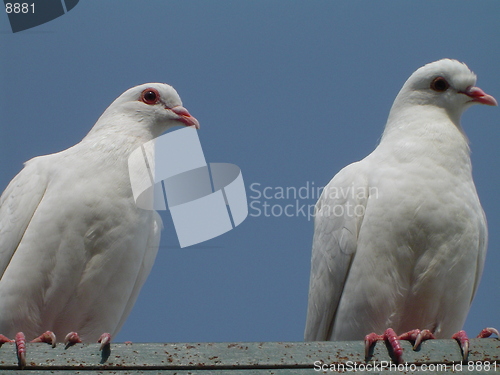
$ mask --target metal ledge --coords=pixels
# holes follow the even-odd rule
[[[462,354],[456,340],[426,340],[417,351],[412,350],[410,343],[402,342],[405,363],[398,367],[392,361],[385,342],[378,342],[374,348],[372,357],[366,362],[364,356],[364,345],[363,341],[337,342],[298,342],[202,343],[115,343],[111,345],[111,352],[104,355],[99,351],[99,344],[78,344],[66,350],[62,344],[53,349],[48,344],[27,343],[26,364],[25,370],[32,374],[47,374],[55,371],[59,374],[89,374],[94,373],[107,374],[151,374],[155,373],[184,375],[191,374],[219,374],[223,375],[264,374],[289,375],[343,372],[360,372],[376,374],[394,374],[400,370],[409,374],[426,372],[431,373],[446,371],[451,373],[474,374],[485,374],[500,373],[500,340],[496,338],[470,339],[470,352],[467,362],[462,362]],[[6,375],[20,372],[15,351],[15,343],[6,343],[0,349],[0,373]]]

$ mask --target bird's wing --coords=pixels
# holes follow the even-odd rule
[[[160,240],[160,234],[163,227],[162,220],[160,216],[157,212],[153,212],[153,221],[150,234],[148,238],[147,245],[143,260],[134,286],[121,318],[116,327],[115,332],[119,332],[132,309],[136,301],[140,291],[148,276],[152,268],[158,251]]]
[[[479,248],[477,266],[474,283],[473,291],[470,302],[471,304],[479,285],[480,280],[482,276],[486,255],[487,251],[488,241],[488,232],[487,225],[486,216],[483,210],[481,209],[482,218],[481,223],[479,230],[479,241],[478,250]]]
[[[346,279],[357,248],[357,240],[359,228],[363,219],[367,195],[367,185],[362,172],[360,162],[347,166],[336,175],[325,188],[316,205],[313,243],[312,250],[311,270],[308,309],[305,332],[305,341],[321,341],[328,340],[330,336]]]
[[[12,258],[37,208],[43,197],[47,187],[48,175],[47,171],[42,167],[43,163],[39,163],[40,157],[31,160],[27,162],[24,168],[10,183],[0,198],[0,281]]]

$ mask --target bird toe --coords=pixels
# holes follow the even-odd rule
[[[498,330],[496,328],[490,327],[486,327],[488,328],[484,328],[478,335],[477,338],[485,338],[489,337],[493,334],[496,334],[500,339],[500,334]]]
[[[80,343],[82,342],[77,332],[71,332],[66,335],[64,340],[65,348],[66,349],[76,344],[76,343]]]
[[[108,333],[103,333],[100,337],[97,342],[100,343],[101,343],[100,350],[102,351],[105,347],[109,347],[110,345],[111,339],[111,335]]]
[[[23,332],[18,332],[15,337],[16,350],[18,361],[18,365],[20,369],[24,369],[26,365],[26,341],[25,336]]]
[[[401,364],[403,363],[403,348],[401,347],[400,340],[398,336],[392,328],[388,328],[384,333],[383,338],[384,336],[384,340],[388,342],[392,350],[393,355],[393,359],[394,359],[396,363]]]
[[[55,348],[56,344],[56,338],[55,334],[51,331],[46,331],[41,335],[31,341],[33,343],[41,342],[50,344],[53,347],[51,348]]]
[[[463,360],[466,361],[468,356],[469,350],[469,339],[465,331],[461,330],[456,333],[451,337],[456,340],[457,340],[461,348],[463,356]]]

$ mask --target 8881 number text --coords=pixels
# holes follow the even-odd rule
[[[11,13],[17,14],[24,13],[22,14],[31,13],[35,13],[35,5],[34,3],[30,4],[26,3],[7,3],[5,4],[6,8],[6,13],[10,14]]]

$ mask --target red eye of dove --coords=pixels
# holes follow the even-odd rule
[[[145,104],[152,105],[156,104],[159,101],[160,95],[156,89],[152,88],[148,88],[143,91],[141,95],[141,99]]]

